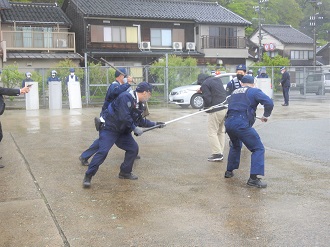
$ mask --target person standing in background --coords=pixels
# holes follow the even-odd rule
[[[281,105],[283,106],[288,106],[289,104],[289,100],[290,82],[290,74],[287,72],[286,67],[282,66],[280,69],[282,76],[280,83],[281,87],[282,85],[282,89],[284,100],[284,104]]]
[[[26,82],[31,82],[35,81],[31,78],[32,74],[30,72],[26,72],[26,77],[22,82],[22,87],[23,89],[26,85]]]

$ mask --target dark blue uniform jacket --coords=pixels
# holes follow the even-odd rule
[[[264,93],[260,89],[256,88],[245,87],[241,87],[233,91],[231,96],[228,101],[229,101],[227,115],[227,117],[236,116],[241,116],[246,118],[249,122],[251,127],[255,123],[256,110],[259,103],[264,106],[264,112],[263,116],[268,117],[270,116],[274,106],[273,101]]]
[[[129,92],[126,91],[121,93],[112,103],[110,103],[106,111],[101,115],[105,120],[105,125],[104,129],[112,130],[121,133],[128,133],[135,129],[136,126],[145,127],[151,127],[157,124],[156,123],[144,118],[143,118],[142,114],[144,110],[144,106],[142,102],[137,103],[135,92],[132,91],[133,95]]]
[[[281,82],[280,82],[283,88],[284,87],[290,87],[290,75],[286,70],[282,75]]]
[[[102,107],[102,112],[106,110],[111,102],[120,94],[123,92],[127,91],[127,90],[131,85],[127,83],[122,84],[118,83],[120,82],[114,81],[109,87],[107,91],[103,106]]]

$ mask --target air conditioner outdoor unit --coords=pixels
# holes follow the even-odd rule
[[[150,42],[149,42],[144,41],[140,43],[140,49],[145,50],[150,50],[151,47]]]
[[[67,48],[67,40],[65,39],[57,39],[57,48]]]
[[[173,42],[173,49],[178,50],[182,50],[182,42]]]
[[[190,51],[195,51],[195,49],[196,47],[194,42],[187,42],[186,45],[186,49]]]

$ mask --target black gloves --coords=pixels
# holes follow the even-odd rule
[[[161,128],[165,127],[165,123],[163,122],[156,122],[156,125],[159,125],[159,128]]]

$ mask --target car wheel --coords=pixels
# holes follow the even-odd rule
[[[318,88],[318,92],[317,90],[316,95],[322,95],[322,88]]]
[[[201,109],[203,107],[204,103],[203,99],[201,94],[196,94],[192,96],[191,98],[190,105],[193,107],[191,108],[197,109]]]
[[[188,108],[190,106],[186,104],[180,104],[180,107],[183,108]]]

